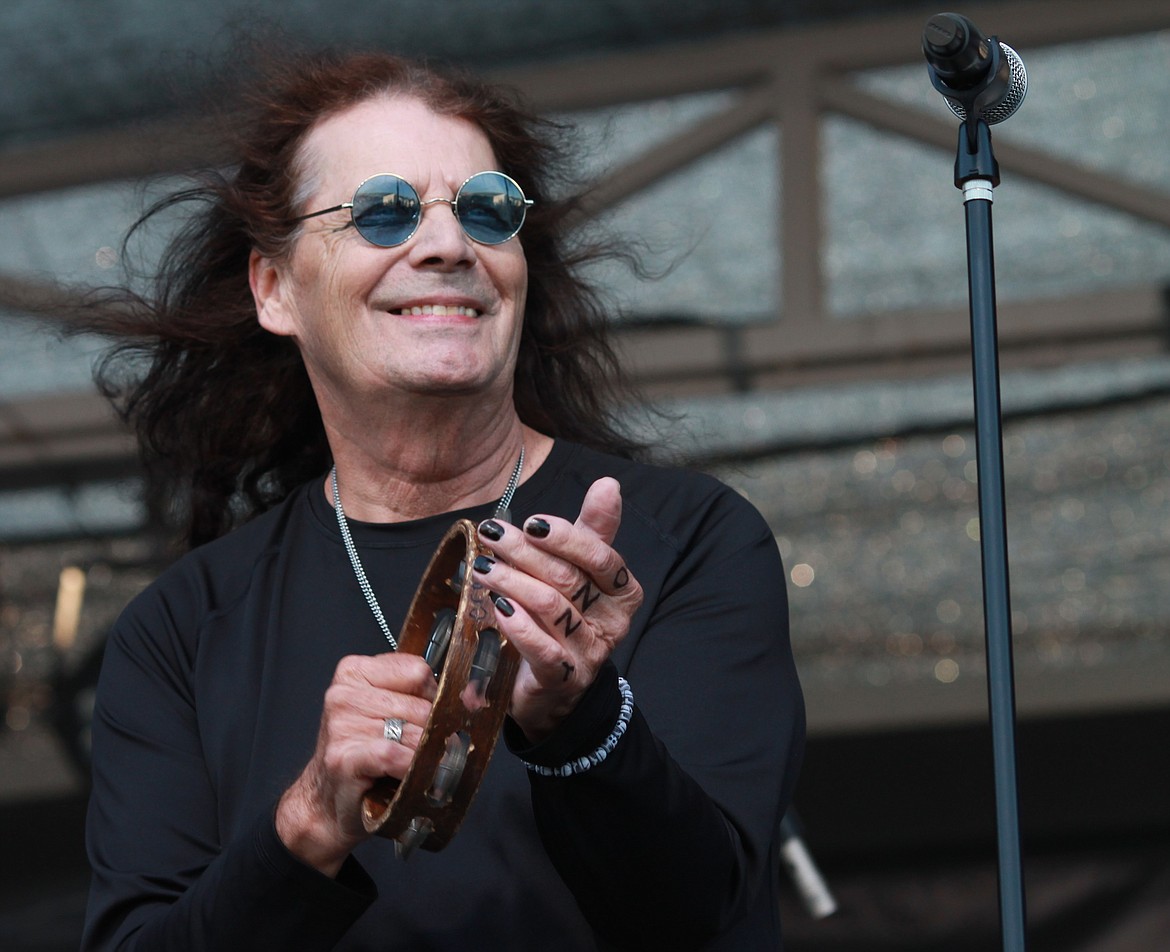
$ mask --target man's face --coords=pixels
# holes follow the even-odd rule
[[[492,247],[473,242],[464,232],[448,204],[426,205],[416,233],[402,245],[384,249],[368,243],[352,226],[348,209],[309,219],[287,260],[253,259],[251,278],[261,324],[274,333],[292,336],[298,343],[324,413],[334,405],[376,407],[379,394],[472,395],[509,400],[524,308],[527,279],[526,262],[518,237]],[[350,201],[359,182],[377,173],[392,172],[410,181],[422,199],[453,199],[460,185],[474,173],[498,168],[485,134],[466,120],[436,115],[414,98],[382,97],[356,105],[321,122],[308,134],[302,152],[303,181],[313,190],[300,212],[305,213]]]

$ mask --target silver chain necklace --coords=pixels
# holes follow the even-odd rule
[[[398,644],[388,625],[359,558],[340,499],[335,464],[330,475],[333,501],[339,528],[348,555],[360,588],[382,632],[393,650],[397,650]],[[517,461],[505,490],[494,511],[493,518],[503,518],[508,519],[507,512],[521,477],[525,452],[522,444]]]

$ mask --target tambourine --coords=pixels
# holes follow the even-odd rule
[[[399,857],[406,858],[417,846],[433,852],[444,848],[457,831],[477,791],[501,731],[521,657],[497,628],[491,594],[471,570],[476,557],[487,552],[478,542],[474,523],[459,519],[445,535],[436,550],[412,600],[399,637],[399,651],[424,656],[438,679],[438,690],[411,765],[401,781],[389,777],[379,780],[363,797],[363,820],[367,831],[394,840]]]

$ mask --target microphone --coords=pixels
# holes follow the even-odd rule
[[[1017,53],[994,37],[986,38],[968,18],[954,13],[941,13],[930,18],[923,31],[922,46],[932,84],[944,97],[951,111],[963,122],[971,115],[993,124],[1004,121],[1018,109],[1027,92],[1027,73]]]

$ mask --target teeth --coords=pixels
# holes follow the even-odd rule
[[[478,317],[479,313],[476,309],[462,306],[425,305],[399,309],[396,313],[403,315],[419,316],[423,315],[456,316]]]

